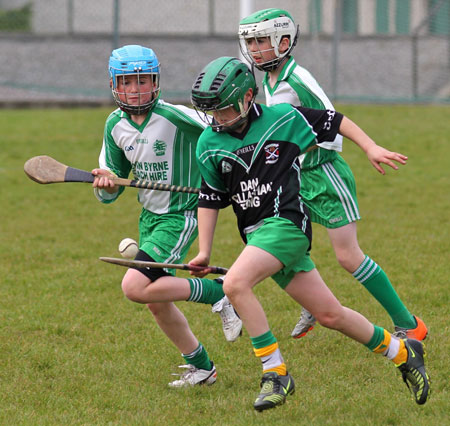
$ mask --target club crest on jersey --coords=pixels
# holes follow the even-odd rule
[[[161,156],[165,155],[165,150],[166,152],[167,145],[164,141],[158,140],[156,140],[153,145],[153,149],[154,151],[157,156]]]
[[[277,143],[272,143],[264,147],[266,159],[265,163],[268,164],[273,164],[277,162],[279,158],[279,144]]]
[[[225,161],[223,161],[222,164],[222,172],[223,174],[231,172],[232,168],[232,165],[229,163]]]

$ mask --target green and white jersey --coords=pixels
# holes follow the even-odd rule
[[[135,180],[139,179],[174,185],[200,187],[200,174],[195,159],[195,153],[198,139],[205,126],[193,109],[179,105],[172,105],[160,100],[149,113],[145,121],[140,126],[133,122],[128,114],[118,109],[111,113],[106,122],[104,132],[103,144],[99,159],[100,168],[109,170],[119,177],[127,179],[131,170]],[[186,210],[195,210],[197,206],[198,196],[194,194],[188,194],[154,190],[140,189],[138,195],[138,199],[145,209],[157,214],[182,212]],[[97,197],[103,202],[108,203],[114,201],[123,190],[123,186],[118,192],[112,196],[103,190],[97,191]]]
[[[317,109],[326,109],[333,110],[335,109],[323,90],[310,72],[296,63],[293,57],[290,57],[283,67],[273,88],[270,87],[268,73],[264,76],[263,84],[266,100],[266,104],[269,106],[282,103],[288,103],[296,106],[300,106]],[[334,160],[338,155],[335,151],[342,151],[343,136],[339,135],[332,141],[325,141],[319,145],[325,149],[320,148],[303,155],[300,160],[303,169],[309,169],[326,162]]]

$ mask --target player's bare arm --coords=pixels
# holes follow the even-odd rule
[[[343,136],[351,140],[359,146],[366,154],[371,163],[377,171],[384,175],[385,173],[384,169],[380,166],[381,163],[385,164],[397,171],[398,167],[394,162],[395,161],[405,166],[408,157],[402,154],[396,152],[392,152],[378,145],[358,126],[352,121],[346,117],[344,117],[339,128],[339,133]]]
[[[190,265],[208,266],[210,259],[215,229],[218,217],[219,211],[215,209],[203,208],[198,208],[198,226],[199,234],[198,238],[199,244],[199,252],[196,257],[189,262]],[[201,271],[190,271],[191,275],[202,277],[211,272],[209,267]]]

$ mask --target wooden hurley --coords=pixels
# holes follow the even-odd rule
[[[105,262],[127,267],[140,268],[159,268],[176,269],[194,271],[201,271],[206,267],[184,264],[180,264],[160,263],[148,261],[125,259],[119,258],[103,257],[98,258]],[[229,269],[226,268],[215,266],[207,266],[211,269],[211,273],[214,274],[225,275]]]
[[[43,155],[30,158],[24,165],[24,170],[28,177],[34,181],[43,184],[75,182],[93,183],[95,177],[92,173],[82,170],[70,167],[61,163],[49,156]],[[199,188],[188,187],[165,184],[161,183],[142,180],[134,180],[115,177],[111,178],[117,186],[131,187],[163,191],[190,193],[199,194]]]

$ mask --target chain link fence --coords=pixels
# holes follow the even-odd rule
[[[220,56],[239,56],[237,29],[243,0],[202,0],[154,2],[146,0],[11,0],[0,0],[0,98],[2,106],[23,105],[30,103],[54,104],[59,102],[72,104],[111,103],[106,65],[112,48],[127,44],[140,44],[153,48],[161,61],[163,98],[169,101],[188,102],[191,85],[200,69],[211,60]],[[289,10],[300,27],[300,38],[293,54],[298,63],[311,71],[328,94],[336,101],[365,102],[450,102],[450,0],[288,0],[282,1],[249,0],[253,10],[276,7]],[[262,74],[258,72],[257,79],[262,80]]]

